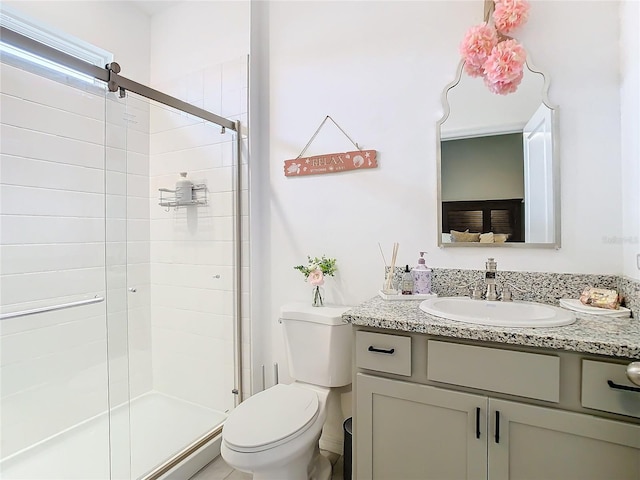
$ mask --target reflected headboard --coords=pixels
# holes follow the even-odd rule
[[[524,204],[523,199],[464,201],[452,201],[442,202],[442,233],[448,233],[452,230],[485,233],[489,232],[509,234],[508,242],[523,242],[524,238],[522,221]]]

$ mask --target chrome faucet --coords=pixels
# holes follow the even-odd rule
[[[498,297],[496,285],[497,263],[493,258],[488,258],[488,259],[485,265],[485,282],[486,288],[485,299],[489,301],[497,301]]]

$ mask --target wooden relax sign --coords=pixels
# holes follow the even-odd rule
[[[363,169],[377,167],[376,150],[358,150],[341,153],[334,153],[308,157],[301,157],[290,160],[285,160],[284,165],[284,170],[285,176],[296,176],[321,174]]]

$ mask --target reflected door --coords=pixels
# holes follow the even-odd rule
[[[555,237],[553,177],[552,160],[553,149],[552,144],[552,121],[550,109],[541,104],[526,125],[523,132],[524,169],[525,207],[525,243],[552,243]]]

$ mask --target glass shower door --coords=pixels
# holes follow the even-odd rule
[[[219,126],[127,91],[126,97],[115,101],[120,116],[108,125],[114,129],[113,137],[125,140],[126,176],[126,202],[120,202],[118,214],[126,220],[126,283],[120,290],[127,298],[127,373],[128,385],[110,386],[115,396],[128,392],[127,405],[131,479],[144,476],[220,427],[235,402],[235,336],[234,323],[236,295],[235,241],[236,185],[235,133],[222,131]]]
[[[3,54],[1,67],[0,218],[0,417],[1,442],[0,475],[3,479],[105,479],[111,476],[109,441],[109,369],[105,263],[105,181],[104,158],[105,89],[90,79],[76,77]]]

